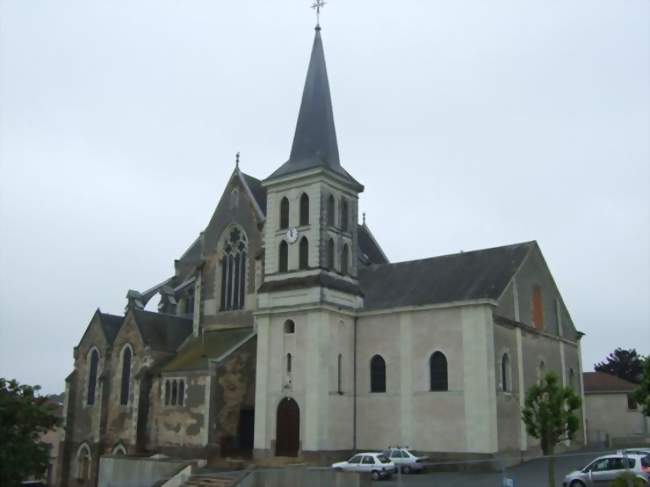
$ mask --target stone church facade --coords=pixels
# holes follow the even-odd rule
[[[535,455],[539,444],[527,435],[519,418],[525,392],[546,371],[555,370],[565,383],[582,392],[580,338],[536,241],[392,264],[364,221],[359,225],[358,202],[364,187],[343,168],[340,162],[321,35],[317,27],[290,159],[262,181],[242,172],[237,165],[205,230],[174,263],[174,276],[144,292],[129,290],[123,317],[96,310],[74,352],[74,370],[66,380],[65,435],[61,469],[63,485],[95,485],[101,455],[147,456],[156,454],[213,461],[230,455],[264,459],[276,456],[300,457],[309,462],[325,463],[359,450],[378,450],[394,444],[408,445],[437,459]],[[159,299],[158,313],[144,310],[153,298]]]

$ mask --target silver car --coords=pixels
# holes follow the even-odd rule
[[[423,462],[429,457],[423,456],[416,456],[408,448],[394,447],[388,447],[390,448],[382,452],[382,454],[391,460],[402,473],[407,474],[412,472],[417,473],[422,472],[425,466]]]
[[[620,454],[607,455],[597,458],[581,470],[575,471],[566,476],[563,482],[563,487],[603,487],[607,486],[614,480],[627,471],[647,483],[650,479],[650,457],[645,455],[631,454]]]

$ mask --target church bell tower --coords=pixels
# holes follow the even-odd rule
[[[336,453],[353,449],[353,333],[355,312],[364,304],[358,281],[358,198],[364,187],[341,166],[320,26],[317,25],[300,109],[289,159],[270,175],[263,183],[267,191],[267,216],[264,233],[265,247],[264,281],[258,293],[258,310],[255,315],[258,335],[255,431],[255,452],[258,457],[279,456],[296,456],[319,462],[328,461]]]

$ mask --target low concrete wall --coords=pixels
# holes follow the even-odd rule
[[[235,485],[238,487],[371,487],[371,480],[369,474],[364,474],[344,472],[336,472],[329,468],[288,467],[281,469],[270,469],[253,471],[242,480]]]
[[[100,460],[98,483],[98,487],[150,487],[162,480],[166,480],[178,473],[183,468],[191,465],[191,462],[168,459],[157,459],[138,457],[114,456],[103,456]]]

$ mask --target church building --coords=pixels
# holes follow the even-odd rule
[[[403,444],[436,460],[491,458],[504,455],[516,460],[539,453],[539,443],[527,435],[520,418],[526,390],[547,371],[556,371],[564,384],[583,394],[580,337],[536,241],[404,262],[391,263],[365,221],[359,222],[359,199],[365,187],[343,167],[339,154],[321,32],[317,26],[290,156],[282,165],[269,163],[269,176],[259,180],[235,167],[209,223],[175,262],[171,277],[145,291],[129,290],[123,316],[96,310],[74,350],[74,370],[66,380],[65,430],[61,485],[96,485],[101,455],[151,456],[156,454],[215,462],[226,457],[245,457],[258,462],[281,456],[315,464],[327,464],[358,451],[372,451]],[[153,299],[160,301],[156,313],[144,309]]]

